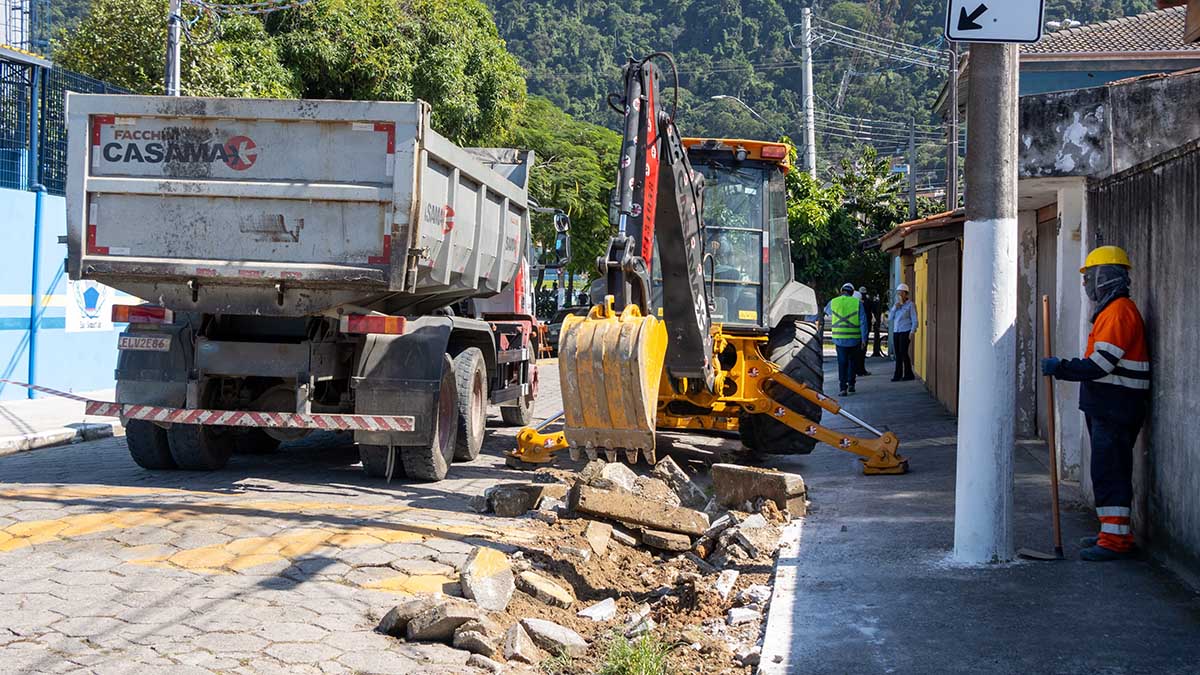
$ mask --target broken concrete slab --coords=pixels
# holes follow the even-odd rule
[[[400,603],[387,612],[381,621],[377,629],[379,632],[396,637],[406,637],[408,624],[413,618],[431,608],[442,600],[438,596],[430,595],[420,595]]]
[[[554,525],[559,521],[560,517],[556,511],[544,510],[539,509],[532,512],[534,518],[549,525]]]
[[[522,625],[518,622],[511,627],[507,632],[504,639],[503,653],[505,660],[512,662],[514,661],[531,665],[536,665],[545,659],[547,655],[534,642]]]
[[[576,559],[585,562],[591,559],[592,552],[592,548],[577,547],[564,545],[560,545],[557,550],[563,556]]]
[[[476,547],[468,556],[460,571],[460,580],[463,593],[467,598],[474,600],[479,607],[491,611],[505,611],[515,589],[515,577],[507,556],[496,549],[485,547]]]
[[[617,610],[617,606],[615,598],[608,598],[577,612],[577,616],[589,619],[595,622],[602,622],[610,620],[615,617]]]
[[[452,643],[453,647],[491,658],[499,653],[499,642],[505,632],[495,622],[482,616],[479,620],[468,621],[455,630]]]
[[[729,610],[727,614],[727,623],[731,626],[737,626],[757,620],[761,617],[761,613],[753,608],[745,607],[736,607]]]
[[[516,582],[519,589],[544,603],[563,608],[569,608],[575,600],[568,591],[553,581],[532,571],[525,571],[518,575]]]
[[[477,608],[465,602],[446,599],[411,619],[408,624],[406,634],[409,641],[449,642],[457,628],[470,620],[479,620],[481,615]]]
[[[570,488],[568,485],[561,483],[529,483],[518,487],[529,494],[533,502],[539,508],[543,508],[540,503],[544,500],[564,500]]]
[[[748,587],[739,593],[737,597],[737,602],[744,606],[756,606],[761,608],[766,607],[770,600],[772,595],[772,587],[765,585],[757,584]]]
[[[737,508],[747,502],[753,503],[757,498],[765,498],[773,501],[780,510],[789,512],[793,517],[805,516],[807,506],[807,491],[802,477],[798,475],[754,467],[748,467],[730,464],[714,464],[711,469],[712,482],[717,500],[726,507]]]
[[[503,672],[504,666],[488,657],[478,654],[472,654],[467,660],[466,665],[497,675]]]
[[[633,493],[636,487],[638,477],[626,464],[619,462],[605,464],[600,468],[596,477],[588,483],[594,487],[605,489],[615,489],[630,493]]]
[[[672,507],[679,507],[682,503],[678,496],[667,483],[656,478],[641,476],[636,481],[634,493],[638,496]]]
[[[761,647],[757,646],[752,646],[741,649],[736,653],[736,657],[739,663],[744,666],[755,666],[759,664],[761,660]]]
[[[612,525],[595,521],[590,521],[584,531],[584,537],[593,551],[598,555],[603,555],[607,552],[610,541],[613,537],[613,529]]]
[[[691,538],[684,534],[647,529],[642,532],[642,540],[645,545],[660,550],[674,552],[682,552],[687,551],[691,548],[692,544]]]
[[[756,513],[754,517],[748,518],[734,530],[736,543],[741,546],[753,559],[772,556],[778,548],[782,532],[777,528],[768,524]],[[763,521],[761,526],[752,526],[751,521],[756,517]]]
[[[572,509],[579,512],[664,531],[677,532],[697,536],[701,535],[709,526],[708,516],[700,512],[680,507],[669,507],[634,495],[607,491],[584,485],[577,485],[570,494]]]
[[[628,530],[620,527],[613,526],[612,531],[612,539],[626,546],[633,547],[638,545],[638,539],[636,535]]]
[[[657,627],[657,624],[651,615],[651,606],[647,603],[643,603],[636,608],[635,611],[627,616],[624,631],[625,636],[631,638],[653,630]]]
[[[723,570],[715,583],[715,589],[722,600],[727,599],[736,583],[740,573],[736,570]]]
[[[469,500],[468,504],[472,511],[482,514],[488,513],[491,509],[490,500],[486,495],[474,495]]]
[[[708,497],[668,455],[659,461],[652,470],[653,475],[666,483],[675,493],[683,506],[695,509],[702,509],[708,501]]]
[[[492,511],[498,516],[505,517],[518,517],[526,513],[533,508],[534,498],[520,486],[497,486],[487,490],[486,494],[490,502]]]
[[[528,634],[539,647],[554,655],[566,654],[572,658],[582,656],[588,650],[588,642],[576,632],[568,628],[547,620],[532,618],[523,618],[520,622]]]

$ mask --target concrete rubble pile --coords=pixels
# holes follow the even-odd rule
[[[476,547],[459,570],[463,598],[425,595],[399,604],[380,622],[379,631],[408,640],[443,642],[474,654],[473,666],[486,670],[534,667],[551,656],[582,657],[596,644],[618,632],[631,640],[655,630],[674,629],[699,657],[708,660],[719,652],[735,666],[750,668],[757,665],[763,623],[771,597],[769,570],[778,549],[783,527],[792,517],[805,515],[807,492],[800,476],[732,465],[713,466],[712,498],[668,456],[644,475],[624,464],[593,460],[576,474],[536,473],[534,483],[493,487],[471,502],[474,510],[507,518],[524,518],[547,530],[539,545],[505,554],[496,548]],[[605,583],[594,583],[589,575],[606,574]],[[635,553],[644,564],[630,563]]]

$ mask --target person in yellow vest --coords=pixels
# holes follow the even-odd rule
[[[1125,251],[1115,246],[1104,246],[1091,251],[1081,271],[1085,292],[1095,307],[1086,351],[1083,358],[1066,360],[1051,356],[1043,359],[1043,373],[1060,380],[1080,382],[1079,407],[1084,414],[1091,443],[1091,477],[1100,529],[1098,535],[1082,540],[1081,560],[1102,562],[1126,559],[1137,556],[1131,522],[1133,449],[1148,411],[1151,383],[1151,366],[1143,319],[1130,296],[1130,261]]]
[[[868,326],[865,309],[862,302],[853,295],[855,291],[853,284],[847,283],[842,286],[842,293],[826,306],[825,313],[831,320],[832,337],[837,353],[840,395],[844,396],[855,393],[858,357],[858,352],[866,347]]]

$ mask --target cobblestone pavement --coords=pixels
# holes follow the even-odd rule
[[[527,474],[504,467],[501,453],[514,447],[515,429],[502,428],[494,418],[482,457],[472,463],[453,466],[449,480],[434,484],[377,481],[363,476],[353,444],[334,434],[310,439],[273,455],[235,456],[226,469],[212,473],[150,472],[134,466],[120,437],[0,457],[0,672],[199,673],[470,673],[465,653],[441,645],[403,644],[372,631],[378,620],[404,593],[436,590],[457,593],[457,568],[474,545],[512,546],[528,541],[515,521],[474,514],[467,506],[469,498],[498,483],[527,479]],[[556,372],[546,366],[535,412],[542,417],[559,407]]]

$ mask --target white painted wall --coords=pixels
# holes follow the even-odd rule
[[[1061,358],[1079,358],[1084,353],[1090,328],[1090,304],[1083,290],[1079,271],[1088,253],[1086,243],[1089,239],[1086,209],[1086,183],[1081,179],[1077,185],[1060,188],[1058,195],[1058,204],[1061,226],[1058,238],[1056,315],[1054,319],[1054,352]],[[1088,439],[1083,415],[1079,410],[1078,384],[1059,382],[1056,386],[1056,423],[1061,476],[1065,481],[1079,482],[1088,500],[1092,499],[1088,461],[1090,457]]]

